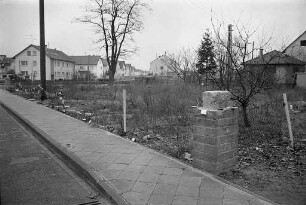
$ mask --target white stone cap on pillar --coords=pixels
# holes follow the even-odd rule
[[[203,108],[204,107],[192,106],[192,108],[196,108],[201,111],[199,112],[204,115],[208,114],[207,113],[207,109]]]
[[[227,107],[230,107],[231,103],[230,100],[231,96],[230,92],[226,91],[206,91],[204,92],[203,93],[203,108],[209,110],[214,110],[223,109]]]

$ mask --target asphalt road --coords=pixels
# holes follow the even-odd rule
[[[79,178],[48,150],[42,145],[0,106],[0,205],[13,205],[17,204],[28,205],[45,205],[49,204],[78,205],[86,203],[91,204],[99,204],[108,205],[112,204],[109,200],[107,196],[101,196],[87,185],[84,181]]]

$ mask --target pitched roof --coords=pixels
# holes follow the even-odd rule
[[[150,62],[151,63],[157,60],[161,59],[163,61],[168,60],[172,60],[170,57],[165,54],[162,55],[157,57],[157,58]]]
[[[301,34],[293,41],[282,51],[284,52],[298,39],[306,33],[306,30]]]
[[[85,56],[70,56],[70,58],[74,60],[76,65],[97,65],[98,62],[101,57],[97,55],[87,55]]]
[[[45,50],[46,52],[46,56],[47,56],[52,59],[66,61],[70,62],[74,62],[70,57],[63,52],[59,50],[55,49],[46,48]],[[30,45],[21,51],[12,58],[14,58],[27,49],[32,46],[33,47],[39,51],[40,51],[40,46],[35,45],[31,44]]]
[[[306,63],[306,62],[299,60],[293,57],[278,51],[274,50],[270,52],[258,57],[251,60],[245,62],[246,65],[251,65],[249,66],[256,65],[305,65]]]

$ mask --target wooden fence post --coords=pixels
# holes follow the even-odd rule
[[[283,93],[284,106],[286,115],[286,117],[288,125],[289,134],[291,143],[291,147],[293,147],[293,136],[291,124],[290,117],[289,108],[288,104],[287,97],[286,93]]]
[[[127,90],[123,89],[123,123],[124,133],[126,133],[126,91]]]

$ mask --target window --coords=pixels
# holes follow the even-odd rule
[[[37,75],[37,71],[34,71],[33,77],[36,77]]]
[[[80,70],[83,70],[83,66],[80,66]]]
[[[306,46],[306,40],[301,40],[300,42],[300,46]]]
[[[37,61],[33,61],[33,67],[36,67],[37,65]]]
[[[27,51],[27,56],[31,56],[31,51]]]
[[[27,61],[21,61],[21,65],[23,66],[27,66]]]
[[[37,52],[35,51],[33,51],[32,54],[33,56],[37,56]]]
[[[28,76],[28,71],[21,71],[21,74],[25,76]]]
[[[64,67],[64,62],[62,62],[62,67]]]
[[[66,67],[68,67],[68,63],[66,63]]]
[[[65,77],[65,73],[63,71],[62,73],[62,77]]]
[[[294,67],[293,69],[293,73],[300,72],[304,72],[305,71],[304,67]]]
[[[58,60],[57,62],[57,66],[60,66],[60,62]]]
[[[69,74],[67,71],[66,74],[67,78]]]
[[[267,68],[269,73],[276,73],[276,67],[274,66],[269,67]]]

